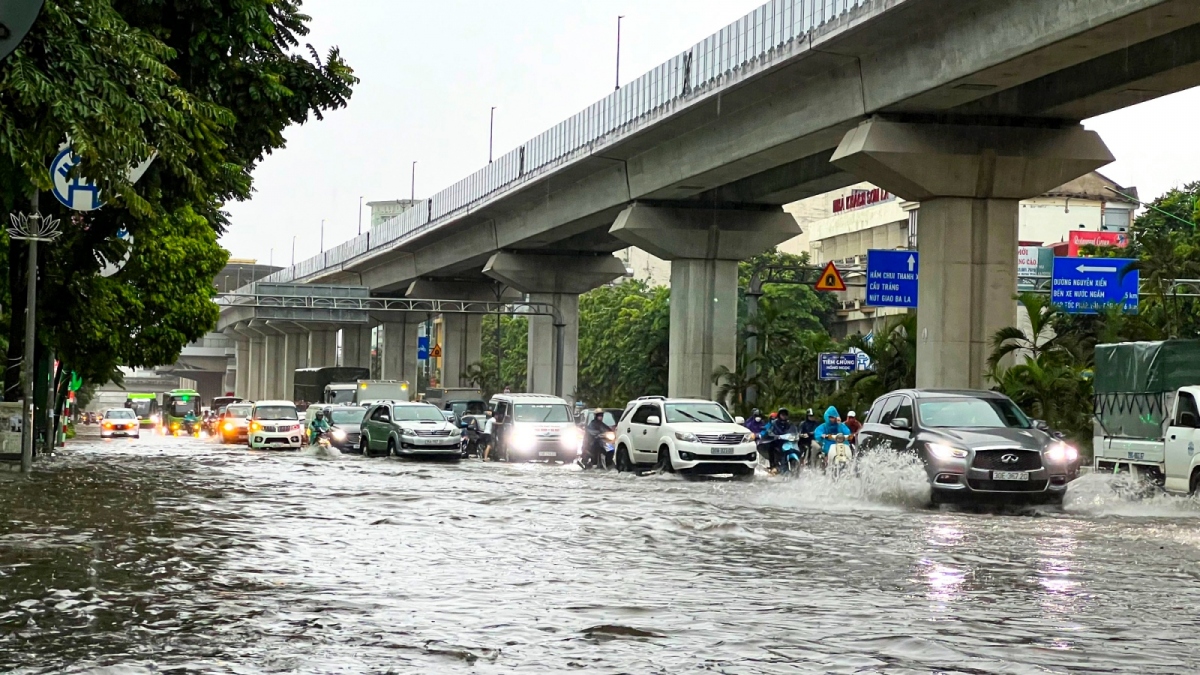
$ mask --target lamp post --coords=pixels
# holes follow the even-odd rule
[[[619,90],[620,86],[620,68],[621,46],[621,22],[625,15],[619,15],[617,19],[617,34],[616,57],[616,75],[615,90]]]
[[[359,210],[358,215],[358,234],[361,235],[362,233],[361,224],[362,226],[362,215],[363,201],[364,197],[360,196]]]
[[[489,135],[489,164],[493,163],[494,126],[494,114],[497,106],[492,106],[490,112]]]
[[[294,268],[295,264],[295,250],[296,236],[294,235],[293,237],[291,257],[291,264]]]
[[[8,231],[11,240],[23,240],[28,242],[28,274],[26,302],[26,317],[24,354],[22,364],[23,404],[21,467],[22,473],[29,473],[32,468],[34,437],[34,396],[36,320],[37,251],[39,242],[51,242],[61,235],[58,226],[60,221],[52,217],[43,218],[38,209],[38,194],[35,190],[31,198],[32,215],[14,214],[10,216],[12,224]],[[48,427],[47,434],[52,432]]]
[[[412,163],[411,184],[411,188],[410,201],[415,202],[415,168],[418,162],[414,160]]]
[[[323,254],[324,252],[324,239],[325,219],[321,219],[320,238],[320,249]]]

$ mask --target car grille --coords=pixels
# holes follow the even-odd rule
[[[699,461],[708,462],[744,462],[757,460],[758,456],[756,451],[755,453],[740,455],[696,455],[695,459]]]
[[[415,430],[415,435],[422,437],[445,437],[451,434],[451,430]]]
[[[744,434],[739,433],[737,434],[698,434],[697,437],[698,442],[713,445],[733,445],[740,444],[744,438]]]
[[[968,485],[972,490],[1006,492],[1040,492],[1045,490],[1048,482],[1044,480],[1020,481],[1003,481],[968,479]]]
[[[1020,449],[996,449],[994,450],[982,450],[976,451],[972,466],[978,469],[1008,471],[1025,471],[1041,469],[1042,465],[1040,452]],[[1018,461],[1011,463],[1006,463],[1001,459],[1008,455],[1015,455]]]

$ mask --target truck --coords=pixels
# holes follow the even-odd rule
[[[389,380],[377,380],[361,379],[356,382],[352,400],[352,404],[364,405],[381,400],[391,400],[405,402],[410,400],[411,387],[407,381]],[[326,401],[331,403],[335,401]]]
[[[1097,345],[1095,353],[1094,399],[1094,468],[1099,471],[1129,471],[1135,475],[1148,477],[1174,493],[1195,493],[1200,486],[1200,408],[1200,340],[1168,340]]]
[[[355,367],[296,368],[294,375],[294,402],[299,403],[342,403],[351,402],[359,380],[370,379],[370,369]],[[335,396],[336,400],[327,400],[326,396],[330,385],[339,385]]]

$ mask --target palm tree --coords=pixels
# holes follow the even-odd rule
[[[996,332],[992,338],[993,350],[988,360],[989,369],[994,372],[1005,358],[1016,353],[1024,353],[1026,360],[1036,359],[1045,354],[1071,355],[1064,341],[1053,329],[1052,325],[1055,319],[1062,315],[1061,308],[1053,304],[1048,296],[1031,293],[1023,293],[1016,297],[1020,305],[1026,310],[1030,324],[1029,334],[1017,327],[1007,327]]]

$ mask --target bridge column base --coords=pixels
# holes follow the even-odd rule
[[[235,333],[229,336],[235,340],[235,372],[232,390],[236,396],[246,400],[252,400],[249,396],[248,385],[250,378],[250,340]]]
[[[284,368],[284,382],[283,386],[284,398],[289,399],[294,399],[295,370],[307,367],[307,362],[309,342],[309,335],[305,332],[291,332],[286,335],[286,343],[285,347],[286,361]]]
[[[515,254],[502,252],[494,255],[483,270],[486,275],[531,296],[529,301],[551,303],[556,307],[563,322],[562,381],[561,391],[556,393],[557,383],[556,365],[558,358],[556,331],[553,318],[549,316],[530,316],[527,361],[527,391],[533,393],[558,394],[569,400],[574,398],[578,382],[578,295],[608,283],[627,274],[624,263],[610,255],[588,256]]]
[[[634,204],[623,211],[610,231],[617,238],[671,262],[670,344],[668,396],[716,399],[720,384],[714,383],[714,373],[722,367],[737,372],[737,309],[738,261],[754,256],[800,234],[801,230],[794,218],[777,207],[699,208],[691,205],[657,206]]]
[[[308,333],[308,355],[307,359],[308,367],[318,368],[327,367],[333,367],[337,365],[337,330],[313,330]]]
[[[470,365],[480,362],[482,347],[482,314],[447,313],[442,315],[443,330],[442,383],[443,387],[470,387],[469,381],[463,375]]]
[[[407,381],[410,383],[410,392],[416,392],[417,370],[418,326],[424,319],[425,314],[404,314],[404,319],[400,321],[393,321],[383,324],[383,350],[381,362],[383,379]]]
[[[279,334],[266,337],[266,346],[264,360],[262,394],[263,399],[277,400],[290,399],[291,391],[284,391],[287,378],[286,368],[287,358],[286,334]]]
[[[341,365],[345,367],[371,368],[371,330],[369,326],[363,325],[361,326],[346,326],[341,329],[342,337],[342,354]]]
[[[903,123],[874,118],[847,133],[830,162],[905,199],[922,202],[918,215],[918,248],[921,254],[918,302],[917,387],[984,388],[991,340],[996,331],[1016,324],[1016,291],[1019,200],[1037,196],[1110,163],[1114,159],[1098,135],[1079,126],[1056,128],[968,124]]]

